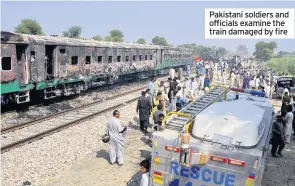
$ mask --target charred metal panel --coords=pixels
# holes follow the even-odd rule
[[[14,44],[1,44],[1,82],[9,82],[14,80],[17,78],[16,73],[17,66],[16,59],[16,48]],[[11,64],[11,66],[10,70],[3,70],[4,62],[12,63]],[[10,58],[10,61],[9,60]]]
[[[67,78],[75,78],[79,77],[80,71],[81,58],[80,57],[80,47],[68,46],[64,48],[59,48],[59,50],[62,49],[65,49],[65,54],[63,54],[59,51],[57,56],[58,56],[59,66],[59,75],[58,77],[62,79]]]
[[[28,82],[28,73],[29,69],[28,66],[28,62],[26,52],[28,48],[28,45],[18,44],[16,44],[16,48],[17,68],[17,76],[20,84],[27,84]]]
[[[56,58],[57,58],[56,63],[61,64],[59,65],[64,65],[68,63],[69,61],[70,55],[69,55],[71,48],[71,47],[62,46],[58,46],[57,49],[58,50],[55,50],[56,55],[57,53]]]
[[[83,75],[87,75],[85,76],[92,74],[92,75],[95,74],[95,67],[93,66],[94,64],[93,56],[92,55],[96,49],[93,47],[84,47],[84,53],[85,51],[84,55],[83,64],[82,62]],[[80,48],[82,48],[81,46]],[[90,56],[90,60],[89,58]],[[89,59],[86,59],[87,58]]]
[[[36,57],[38,45],[30,45],[28,48],[28,53],[30,53],[26,56],[29,56],[29,63],[31,78],[32,82],[37,82],[38,80],[38,70],[37,59],[37,55]]]
[[[117,52],[117,48],[112,48],[113,53],[112,51],[113,55],[112,53],[113,58],[113,62],[117,62],[117,58],[118,54]]]
[[[37,80],[38,82],[45,81],[46,77],[45,66],[45,46],[43,45],[39,45],[37,46],[36,55],[37,69],[38,71],[37,76]]]

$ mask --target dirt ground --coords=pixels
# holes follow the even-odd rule
[[[129,133],[126,140],[125,147],[124,165],[119,168],[117,164],[111,166],[108,162],[108,152],[106,145],[102,145],[97,151],[89,153],[83,160],[78,162],[61,174],[45,183],[41,186],[124,186],[128,185],[131,186],[139,186],[141,176],[139,170],[139,162],[144,159],[150,156],[150,152],[151,148],[147,140],[148,136],[141,133],[137,125],[133,125],[133,129]],[[267,159],[262,186],[295,186],[295,141],[293,138],[290,144],[286,146],[283,152],[284,158],[273,158],[269,156]],[[130,122],[135,123],[136,120],[135,115],[130,114]],[[279,108],[276,108],[277,111]]]
[[[291,143],[286,145],[282,153],[285,156],[282,158],[275,158],[271,157],[270,151],[268,154],[263,181],[263,186],[295,186],[295,139],[291,139]],[[281,107],[276,107],[281,105],[279,100],[272,100],[272,104],[277,105],[275,108],[275,112],[279,111]],[[270,148],[271,150],[271,145]]]

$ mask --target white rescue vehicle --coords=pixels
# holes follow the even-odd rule
[[[150,172],[150,186],[244,186],[256,186],[261,185],[271,132],[272,126],[274,109],[268,98],[254,96],[255,92],[234,88],[230,91],[227,87],[215,86],[209,93],[188,105],[179,112],[175,112],[169,113],[163,122],[165,129],[153,133],[152,164]],[[260,91],[258,95],[263,96]]]

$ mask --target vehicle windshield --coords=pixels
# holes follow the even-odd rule
[[[278,83],[278,87],[283,87],[287,86],[292,87],[293,85],[292,80],[282,80],[284,81],[279,80]]]

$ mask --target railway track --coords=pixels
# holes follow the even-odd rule
[[[1,129],[1,154],[10,150],[32,142],[43,138],[47,136],[60,131],[69,127],[88,120],[96,116],[115,109],[130,103],[137,100],[141,95],[141,91],[147,87],[145,86],[140,87],[140,88],[133,90],[105,99],[105,101],[98,101],[85,105],[84,105],[60,112],[59,113],[44,117],[38,119]]]
[[[17,125],[1,129],[1,154],[10,150],[32,142],[59,131],[90,119],[96,116],[115,109],[135,101],[139,98],[144,87],[140,87],[140,88],[106,99],[108,101],[99,101],[71,109],[55,114],[35,120],[27,122]]]

